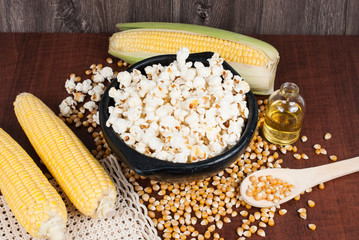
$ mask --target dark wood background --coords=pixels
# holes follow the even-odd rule
[[[111,33],[116,31],[115,25],[119,22],[152,21],[177,22],[198,24],[221,28],[245,34],[299,34],[322,35],[359,35],[359,0],[353,0],[220,0],[110,0],[15,0],[0,0],[0,32],[75,32],[98,33]]]

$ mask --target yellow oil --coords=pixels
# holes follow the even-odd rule
[[[264,125],[263,128],[263,134],[270,142],[281,145],[292,144],[298,139],[300,132],[303,119],[303,112],[301,106],[294,102],[289,102],[285,100],[278,100],[267,106],[267,107]]]

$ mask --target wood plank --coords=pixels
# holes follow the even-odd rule
[[[346,34],[353,35],[359,34],[359,2],[355,0],[295,0],[291,1],[279,0],[239,0],[235,1],[231,0],[191,0],[156,0],[152,1],[140,0],[116,0],[112,1],[82,0],[77,1],[65,0],[53,0],[31,1],[20,0],[16,1],[8,0],[0,0],[0,32],[76,32],[97,33],[102,32],[111,33],[117,30],[115,26],[117,22],[153,21],[178,22],[198,24],[221,28],[236,32],[247,34],[305,34],[338,35]]]
[[[52,0],[36,1],[21,1],[1,0],[0,5],[0,16],[1,22],[0,30],[4,32],[40,32],[38,31],[49,32],[54,31],[59,28],[53,10],[55,8],[49,7],[56,3]]]
[[[347,4],[345,22],[345,28],[346,26],[345,33],[347,35],[358,35],[359,33],[359,1],[355,0],[347,0]]]
[[[261,22],[260,20],[263,1],[260,0],[250,1],[243,0],[237,1],[226,0],[222,1],[198,0],[196,1],[185,1],[181,6],[181,14],[180,21],[186,23],[190,23],[209,26],[228,30],[240,33],[244,33],[248,34],[255,33],[259,30]]]
[[[139,22],[144,21],[157,21],[170,22],[172,18],[171,14],[172,10],[172,1],[162,0],[154,0],[150,1],[138,0],[133,0],[135,1],[131,1],[131,5],[130,8],[133,9],[133,13],[128,21],[132,22],[139,21]]]
[[[314,0],[307,0],[303,1],[299,0],[294,1],[276,0],[264,1],[262,21],[260,33],[267,34],[331,34],[340,35],[344,33],[344,27],[345,1],[340,0],[328,1],[322,0],[318,1]]]

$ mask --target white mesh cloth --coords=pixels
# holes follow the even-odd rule
[[[70,202],[66,196],[61,190],[58,184],[53,180],[50,181],[63,198],[67,207],[68,213],[68,217],[66,239],[81,240],[79,239],[94,240],[106,239],[142,240],[155,240],[160,239],[154,226],[152,220],[148,217],[146,207],[139,202],[139,198],[132,185],[127,180],[123,174],[120,166],[113,155],[100,161],[100,162],[108,172],[117,186],[118,199],[116,206],[116,213],[112,218],[102,219],[95,219],[87,217],[80,213]],[[0,196],[0,240],[35,240],[37,239],[28,234],[18,223],[2,196]]]

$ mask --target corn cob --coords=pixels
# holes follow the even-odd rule
[[[126,23],[117,25],[122,32],[115,33],[110,39],[109,48],[109,53],[126,61],[131,64],[149,57],[161,54],[174,54],[182,47],[187,47],[192,53],[209,51],[216,52],[230,64],[250,85],[253,92],[259,94],[269,94],[273,92],[274,82],[277,67],[279,60],[279,53],[274,47],[267,43],[254,38],[232,32],[214,28],[188,24],[170,23],[140,22],[138,23]]]
[[[116,198],[116,189],[114,184],[105,170],[77,137],[64,122],[53,113],[40,99],[29,93],[21,93],[17,97],[14,103],[15,112],[18,120],[36,151],[50,172],[59,184],[76,208],[85,215],[95,217],[105,217],[113,212]]]
[[[24,227],[27,232],[36,237],[48,236],[52,239],[64,239],[64,232],[67,220],[67,213],[65,205],[59,194],[55,190],[41,171],[24,149],[2,129],[0,127],[0,189],[5,199],[19,223]]]

